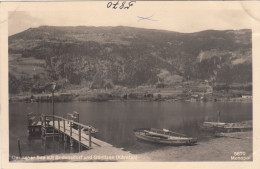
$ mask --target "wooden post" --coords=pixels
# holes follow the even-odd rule
[[[67,146],[67,137],[65,133],[64,135],[64,141]]]
[[[46,130],[46,116],[44,116],[44,126]]]
[[[55,128],[55,127],[54,114],[53,116],[53,142],[54,140]]]
[[[70,122],[70,138],[72,135],[72,122]]]
[[[18,145],[19,155],[20,159],[22,157],[20,145],[20,140],[18,138]]]
[[[55,119],[53,115],[53,130],[55,127]]]
[[[58,129],[60,133],[60,119],[58,117]]]
[[[81,127],[82,126],[78,125],[78,133],[79,139],[78,137],[79,141],[79,153],[81,150]]]
[[[58,117],[58,131],[59,141],[61,136],[60,127],[60,119]]]
[[[43,128],[43,116],[42,114],[40,120],[41,118],[41,125]]]
[[[70,147],[73,147],[73,142],[74,144],[72,137],[70,139]]]
[[[91,147],[91,132],[92,128],[90,126],[88,133],[89,131],[89,147]]]
[[[64,136],[65,147],[67,144],[67,137],[65,133],[66,131],[65,124],[65,120],[63,118],[63,125],[64,129],[63,127],[64,133],[63,137]]]
[[[41,135],[43,139],[44,133],[44,115],[42,113],[41,118],[41,133],[42,131]]]
[[[66,131],[65,124],[65,120],[63,120],[64,133],[64,135]]]
[[[44,151],[44,155],[46,155],[46,139],[42,139],[42,143]]]
[[[70,122],[70,146],[73,147],[73,143],[72,134],[72,122]]]
[[[53,128],[54,126],[54,90],[52,90],[52,108],[53,122]]]
[[[64,151],[66,149],[67,145],[67,141],[66,137],[67,137],[64,133],[63,137],[64,141],[63,139],[64,143]]]

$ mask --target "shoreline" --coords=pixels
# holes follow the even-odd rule
[[[253,101],[252,95],[247,98],[239,97],[218,97],[211,95],[207,96],[207,98],[194,98],[191,96],[182,97],[177,95],[173,96],[161,97],[163,96],[155,96],[149,97],[143,96],[136,98],[126,98],[123,96],[114,96],[110,94],[105,93],[102,94],[98,94],[94,96],[92,95],[77,95],[69,94],[57,93],[54,97],[54,101],[57,102],[76,102],[74,101],[83,102],[104,102],[108,101],[112,102],[114,101],[119,102],[135,101],[156,102],[190,102],[194,103],[213,102],[233,102],[248,103],[252,103]],[[48,95],[35,95],[31,94],[33,95],[23,95],[9,96],[9,102],[21,102],[34,103],[38,103],[51,102],[52,98],[50,94]]]
[[[252,131],[247,131],[245,132],[235,132],[236,138],[227,136],[223,137],[215,137],[207,141],[199,141],[196,145],[192,146],[162,146],[161,148],[146,152],[137,152],[135,153],[130,149],[126,151],[122,148],[110,147],[102,147],[94,149],[89,150],[85,150],[81,152],[77,153],[68,153],[39,156],[30,157],[19,159],[19,158],[9,161],[14,163],[19,162],[37,163],[40,162],[132,162],[150,162],[154,161],[161,162],[166,161],[164,162],[191,161],[252,161],[253,159]],[[243,154],[237,154],[237,152],[243,152]],[[153,147],[153,144],[149,145]],[[133,147],[133,149],[137,147]]]
[[[215,90],[207,85],[193,86],[191,84],[187,84],[173,87],[166,87],[160,88],[153,86],[139,86],[135,88],[130,88],[119,86],[115,86],[114,88],[98,89],[91,89],[87,87],[79,88],[72,87],[67,89],[59,89],[55,91],[54,96],[54,101],[57,102],[86,101],[96,102],[111,101],[154,101],[158,102],[162,101],[175,102],[252,102],[253,98],[251,90],[245,90],[243,89],[239,90],[235,87],[231,88],[227,91],[223,90]],[[45,91],[38,93],[27,91],[29,92],[22,92],[15,94],[9,94],[9,101],[12,102],[52,102],[52,96],[50,91]]]

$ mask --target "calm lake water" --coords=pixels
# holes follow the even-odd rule
[[[99,130],[98,138],[120,148],[124,148],[134,153],[139,153],[159,148],[163,145],[148,144],[137,141],[133,133],[133,129],[146,127],[161,128],[169,129],[174,131],[179,132],[192,136],[200,136],[202,132],[198,129],[198,123],[202,122],[205,120],[218,120],[218,111],[221,111],[221,121],[226,122],[235,122],[252,119],[252,103],[196,103],[182,102],[178,103],[162,102],[153,102],[131,101],[124,102],[116,101],[110,101],[108,102],[81,102],[55,103],[55,114],[61,116],[66,117],[68,112],[69,114],[76,110],[80,115],[80,122],[84,124],[91,125]],[[10,156],[14,155],[18,156],[18,150],[17,141],[19,138],[21,145],[22,155],[41,155],[68,152],[77,152],[77,148],[73,149],[66,147],[62,142],[54,141],[48,141],[45,143],[40,139],[32,139],[28,137],[27,126],[27,113],[31,112],[41,114],[51,114],[52,110],[52,106],[51,103],[9,103],[9,124]],[[203,137],[198,138],[203,142]]]

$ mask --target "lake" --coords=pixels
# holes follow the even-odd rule
[[[252,120],[252,103],[243,103],[199,102],[192,103],[190,102],[157,102],[135,101],[110,101],[106,102],[77,102],[55,103],[55,115],[67,117],[67,113],[71,113],[76,110],[80,115],[80,123],[93,126],[99,129],[98,138],[107,142],[117,147],[126,149],[134,153],[139,153],[162,147],[162,145],[157,145],[138,142],[134,136],[133,129],[146,127],[159,128],[163,128],[186,134],[192,136],[199,136],[199,141],[206,141],[198,127],[198,123],[208,120],[217,121],[218,117],[218,111],[221,111],[220,120],[223,122],[236,122],[246,120]],[[13,155],[18,156],[18,151],[17,140],[19,139],[21,143],[22,156],[53,154],[68,152],[77,152],[77,148],[73,149],[65,146],[62,142],[54,141],[49,141],[45,142],[40,139],[33,139],[28,137],[27,126],[27,114],[31,112],[41,114],[52,114],[52,103],[31,103],[13,102],[9,104],[9,137],[10,143],[9,148],[11,157]]]

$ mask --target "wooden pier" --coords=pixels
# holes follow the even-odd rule
[[[65,143],[69,142],[71,147],[76,143],[77,143],[79,150],[80,151],[81,151],[83,147],[87,149],[91,149],[97,147],[112,147],[112,145],[96,138],[92,136],[92,132],[93,128],[92,126],[88,126],[77,122],[73,120],[54,115],[44,115],[28,114],[28,127],[29,135],[41,135],[42,138],[45,139],[49,137],[60,137]],[[87,129],[88,133],[85,133],[84,129]]]

